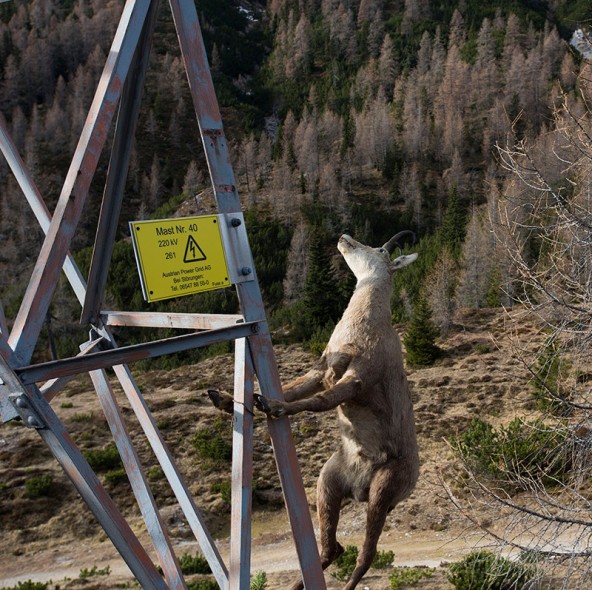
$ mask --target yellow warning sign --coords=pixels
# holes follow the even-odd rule
[[[144,296],[147,301],[151,302],[229,286],[230,282],[221,234],[219,215],[144,221],[130,222],[130,228]]]

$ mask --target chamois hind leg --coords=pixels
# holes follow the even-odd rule
[[[343,553],[344,549],[337,541],[337,528],[339,520],[342,501],[347,492],[345,488],[342,475],[344,464],[340,451],[336,451],[325,464],[321,471],[317,484],[317,510],[319,522],[321,549],[321,560],[322,568],[325,569]]]
[[[321,565],[323,570],[336,560],[344,551],[343,547],[337,541],[336,536],[342,500],[345,494],[345,490],[340,475],[343,469],[343,464],[338,450],[327,462],[321,471],[317,484],[317,509],[320,531],[321,553]],[[303,590],[303,581],[300,579],[291,586],[289,590]]]
[[[404,468],[397,466],[393,461],[376,470],[370,486],[367,513],[366,534],[363,546],[357,560],[356,566],[343,590],[353,590],[368,570],[376,554],[378,541],[383,529],[387,515],[397,503],[407,497],[413,488]]]

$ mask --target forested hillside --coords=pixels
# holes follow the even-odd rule
[[[343,232],[377,247],[402,228],[416,232],[418,261],[393,276],[392,320],[402,332],[421,448],[422,476],[415,497],[392,517],[405,545],[420,526],[431,542],[448,527],[457,540],[467,535],[450,518],[461,513],[511,555],[517,578],[505,578],[504,568],[465,564],[467,576],[481,573],[483,582],[463,581],[462,565],[454,588],[489,587],[505,580],[512,588],[588,588],[592,573],[592,417],[590,353],[592,334],[592,3],[583,0],[196,0],[249,234],[284,379],[304,373],[324,344],[352,291],[354,279],[335,248]],[[0,3],[0,113],[51,211],[59,195],[124,4],[123,0],[14,0]],[[210,213],[214,208],[213,194],[168,3],[161,4],[104,305],[108,309],[235,312],[239,306],[233,288],[148,304],[143,300],[127,223],[133,220]],[[232,389],[232,364],[225,345],[133,365],[161,431],[184,458],[198,493],[209,494],[207,509],[222,530],[223,512],[230,504],[211,456],[199,458],[199,437],[218,437],[209,427],[232,427],[211,408],[207,388]],[[0,486],[7,561],[19,556],[23,541],[35,550],[54,534],[58,508],[68,507],[61,529],[67,542],[93,535],[85,512],[73,508],[68,495],[55,492],[65,483],[49,469],[35,430],[24,429],[1,440],[4,475]],[[0,318],[11,327],[44,237],[5,161],[0,157]],[[77,354],[89,328],[79,325],[79,307],[64,280],[54,296],[35,360]],[[87,384],[70,383],[59,409],[76,443],[85,451],[98,450],[111,436]],[[333,443],[328,420],[304,414],[292,422],[310,488]],[[108,161],[103,155],[72,250],[84,274],[88,269]],[[263,511],[279,502],[279,485],[264,473],[256,481]],[[103,477],[129,507],[131,496],[119,465]],[[155,465],[147,473],[161,500],[163,472]],[[116,331],[117,343],[128,344],[140,337],[130,328]],[[271,457],[267,437],[261,434],[256,452]],[[269,468],[270,462],[255,460],[256,470]]]
[[[524,140],[536,148],[547,142],[554,108],[565,95],[577,106],[580,57],[567,43],[574,29],[592,17],[588,1],[434,1],[424,0],[198,0],[197,5],[243,202],[246,208],[257,270],[274,324],[298,339],[323,342],[323,334],[338,317],[352,283],[335,250],[336,237],[346,230],[359,240],[378,245],[401,228],[415,229],[419,237],[420,262],[397,278],[393,318],[406,320],[426,281],[439,287],[426,292],[436,322],[445,330],[455,306],[476,307],[512,302],[511,270],[490,230],[489,219],[496,216],[498,198],[514,180],[499,164],[496,147]],[[119,0],[18,0],[0,5],[0,106],[10,131],[51,210],[57,198],[89,106],[124,3]],[[186,210],[204,212],[208,204],[209,180],[168,5],[162,3],[144,99],[129,173],[119,242],[114,254],[108,305],[124,308],[144,308],[127,233],[128,220],[172,215],[184,201]],[[43,237],[3,159],[0,164],[0,298],[11,323]],[[74,248],[82,267],[87,268],[107,161],[103,158]],[[51,311],[60,328],[59,354],[73,352],[69,337],[79,313],[64,287]],[[168,308],[226,312],[237,304],[232,293],[222,292],[167,302]],[[553,181],[561,182],[561,164],[555,161],[547,171]]]

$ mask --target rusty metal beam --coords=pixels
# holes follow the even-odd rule
[[[207,560],[219,586],[223,590],[228,590],[228,571],[206,526],[203,518],[195,504],[191,495],[160,433],[144,399],[128,367],[124,365],[115,365],[113,369],[144,432],[174,493],[204,556]]]
[[[6,362],[0,356],[0,367],[7,380],[1,387],[10,391],[13,405],[22,419],[24,424],[35,429],[48,447],[108,535],[126,563],[140,583],[143,589],[156,590],[166,590],[166,585],[143,547],[92,470],[56,415],[36,387],[25,388]]]
[[[230,161],[226,139],[206,53],[195,6],[193,0],[169,0],[180,44],[187,75],[208,164],[213,187],[220,213],[241,212],[234,174]]]
[[[241,207],[220,114],[196,11],[194,0],[169,0],[178,35],[193,101],[201,133],[219,213],[231,213],[240,211]],[[274,448],[274,453],[305,586],[309,590],[322,590],[326,588],[306,496],[296,455],[288,418],[267,421]],[[262,394],[272,399],[283,399],[282,389],[258,282],[253,271],[253,281],[236,284],[238,297],[246,321],[260,321],[260,330],[257,335],[248,338],[250,353]],[[248,240],[245,236],[245,242],[248,248]]]
[[[233,424],[233,455],[232,468],[230,558],[229,565],[229,590],[248,590],[250,586],[251,554],[252,485],[253,473],[253,414],[254,370],[245,339],[235,341],[234,415]]]
[[[130,438],[114,393],[104,370],[91,371],[90,376],[98,396],[128,477],[130,483],[158,556],[159,561],[169,588],[173,590],[187,590],[180,567],[144,473],[137,453]]]
[[[126,79],[121,99],[103,198],[96,235],[88,281],[86,295],[80,320],[82,324],[91,323],[95,324],[99,316],[107,280],[107,276],[117,230],[117,220],[119,219],[132,148],[140,107],[146,73],[150,57],[154,27],[159,4],[159,0],[153,0],[144,25],[140,41],[135,51],[129,74]]]
[[[282,488],[303,578],[306,589],[316,590],[327,589],[321,565],[312,522],[290,426],[290,420],[285,416],[278,419],[268,419],[268,429],[272,441],[277,468]],[[250,351],[262,395],[271,399],[283,399],[282,391],[270,337],[262,325],[261,334],[248,339]]]
[[[16,368],[15,370],[23,384],[27,385],[39,382],[46,379],[56,378],[132,362],[154,358],[168,354],[189,350],[199,347],[248,336],[257,328],[257,322],[248,322],[219,329],[183,335],[161,340],[111,349],[65,359]]]
[[[9,343],[14,352],[14,365],[24,365],[30,361],[46,315],[73,236],[77,227],[93,176],[128,72],[150,4],[150,0],[127,0],[110,52],[60,196],[51,223],[10,335]]]
[[[0,113],[0,149],[10,167],[42,230],[47,234],[51,220],[51,216],[28,169],[19,154],[17,148],[7,130],[4,116]],[[63,268],[65,273],[80,303],[82,303],[85,289],[84,279],[75,264],[72,256],[68,252]],[[8,339],[8,330],[5,335]]]
[[[117,311],[101,311],[101,320],[104,325],[111,326],[145,327],[158,328],[168,328],[198,330],[218,329],[245,321],[242,315],[222,314],[199,314],[164,312],[139,312]]]

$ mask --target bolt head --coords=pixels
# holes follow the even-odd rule
[[[36,417],[32,416],[28,416],[27,420],[27,424],[31,427],[36,428],[41,428],[41,424],[37,419]]]

